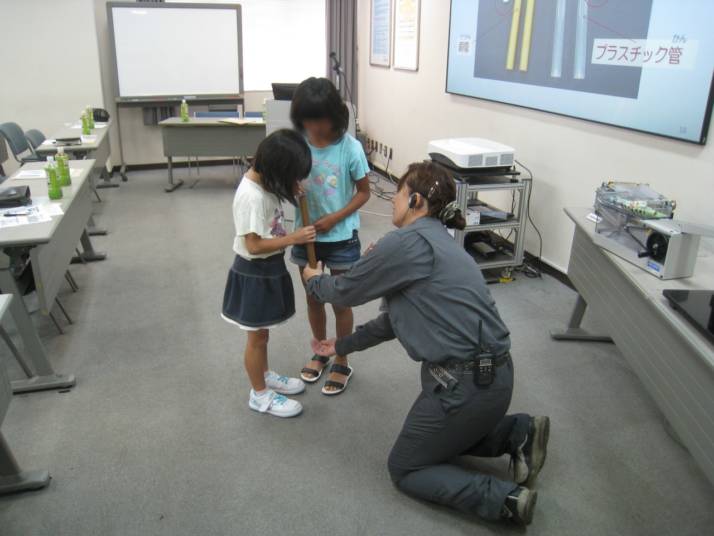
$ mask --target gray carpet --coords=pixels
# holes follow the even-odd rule
[[[408,498],[392,487],[385,467],[389,449],[418,390],[418,368],[394,342],[354,356],[355,377],[345,395],[327,400],[314,385],[301,399],[306,409],[302,417],[287,421],[256,414],[247,408],[248,381],[242,367],[243,333],[219,319],[223,287],[232,252],[230,168],[203,168],[197,187],[164,194],[165,171],[136,172],[117,190],[101,190],[106,203],[97,206],[98,221],[111,230],[109,236],[94,238],[95,247],[110,254],[106,262],[71,268],[81,291],[63,291],[62,298],[76,322],[60,337],[45,319],[36,320],[56,370],[77,375],[77,387],[68,393],[47,392],[14,397],[3,430],[23,467],[50,469],[53,479],[48,489],[0,499],[0,535],[259,535],[264,534],[457,535],[519,532],[507,525],[491,524]],[[556,535],[675,534],[679,536],[712,533],[714,492],[687,452],[668,435],[660,414],[614,345],[555,343],[547,332],[564,324],[576,295],[551,277],[535,280],[520,276],[514,283],[490,287],[511,330],[517,383],[511,410],[550,415],[553,423],[548,461],[539,480],[540,498],[530,534]],[[277,371],[296,374],[308,355],[308,330],[302,294],[298,292],[298,316],[271,334],[270,362]],[[391,227],[388,218],[363,214],[362,242],[375,240]],[[355,310],[358,323],[376,315],[376,302]],[[482,469],[504,473],[507,459],[478,463]],[[366,209],[381,213],[390,212],[389,204],[373,197]],[[9,364],[12,377],[21,375],[14,363]],[[8,352],[3,346],[1,360],[8,363]]]

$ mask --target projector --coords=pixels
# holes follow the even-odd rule
[[[514,148],[487,139],[470,137],[472,138],[455,138],[429,141],[427,151],[431,159],[438,163],[452,168],[463,169],[510,168],[514,163]]]

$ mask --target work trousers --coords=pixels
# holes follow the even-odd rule
[[[513,389],[513,365],[510,357],[506,363],[496,368],[494,382],[488,387],[475,386],[473,370],[454,374],[459,383],[448,391],[430,375],[426,362],[422,366],[421,379],[422,391],[412,406],[389,457],[388,466],[391,477],[399,489],[408,494],[424,500],[444,505],[491,520],[499,519],[507,495],[518,486],[514,482],[475,472],[451,463],[458,456],[497,457],[506,454],[514,454],[519,446],[525,441],[531,416],[524,414],[506,415]]]

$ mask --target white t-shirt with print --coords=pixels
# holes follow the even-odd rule
[[[283,250],[260,254],[250,254],[246,247],[245,238],[247,234],[254,233],[266,239],[287,235],[284,225],[284,215],[281,204],[276,196],[264,190],[261,185],[244,176],[235,194],[232,207],[236,234],[233,247],[235,253],[246,259],[267,258]]]

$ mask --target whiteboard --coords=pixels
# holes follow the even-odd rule
[[[115,57],[117,92],[118,97],[191,96],[238,94],[242,93],[242,71],[240,5],[197,6],[193,5],[166,7],[166,4],[109,3],[108,7],[110,28],[113,34]]]

